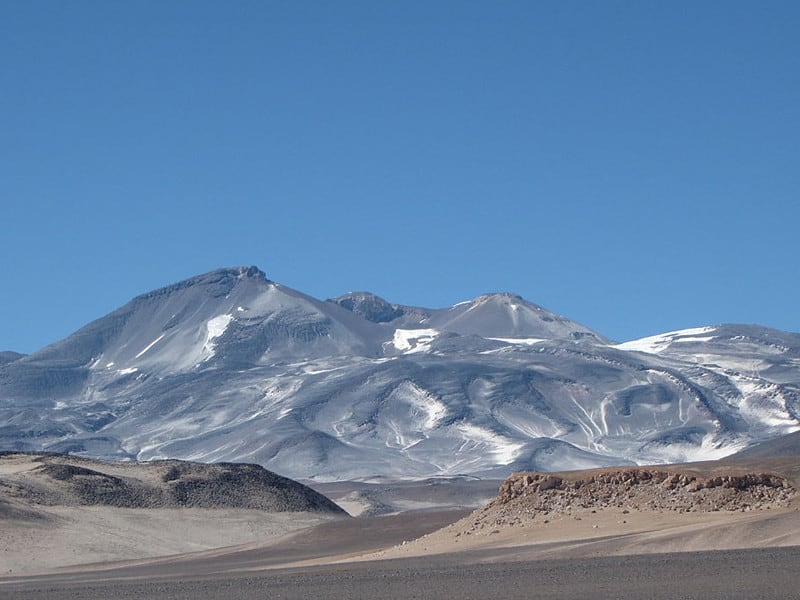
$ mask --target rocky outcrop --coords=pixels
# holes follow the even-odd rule
[[[593,471],[571,476],[548,473],[518,473],[511,476],[502,484],[497,497],[492,504],[501,507],[510,505],[540,514],[567,513],[579,509],[618,508],[632,510],[666,510],[682,512],[745,511],[787,506],[797,491],[787,479],[774,473],[759,472],[704,475],[696,472],[667,469],[630,468]]]
[[[327,301],[336,304],[374,323],[388,323],[404,315],[404,309],[397,305],[391,304],[382,298],[368,292],[352,292]]]

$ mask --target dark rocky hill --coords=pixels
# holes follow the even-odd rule
[[[32,512],[25,506],[110,506],[122,508],[172,508],[247,509],[275,512],[316,512],[345,515],[344,511],[325,496],[298,482],[275,474],[257,465],[228,463],[204,464],[172,460],[143,463],[131,462],[108,462],[55,454],[25,454],[5,453],[0,456],[0,514],[23,516]]]

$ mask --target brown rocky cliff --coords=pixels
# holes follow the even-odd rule
[[[538,513],[566,512],[580,508],[613,508],[688,511],[714,511],[725,510],[744,511],[786,506],[797,492],[790,482],[780,475],[764,472],[738,473],[706,476],[688,471],[656,468],[626,468],[600,470],[568,475],[545,473],[515,473],[503,483],[493,504],[501,506],[511,503],[523,506]]]

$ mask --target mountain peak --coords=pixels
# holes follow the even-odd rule
[[[9,363],[17,360],[26,356],[25,354],[20,353],[12,351],[0,351],[0,365]]]
[[[266,275],[261,269],[256,266],[236,266],[234,267],[226,267],[217,269],[204,274],[193,277],[185,281],[197,284],[216,283],[227,280],[231,281],[238,280],[250,280],[266,282],[270,282]]]
[[[406,314],[402,307],[392,304],[380,297],[369,292],[350,292],[336,298],[327,300],[344,308],[363,318],[376,323],[384,323],[389,322]]]
[[[462,334],[471,334],[489,338],[530,338],[599,341],[604,342],[606,338],[588,328],[526,300],[518,294],[505,292],[483,294],[469,301],[459,303],[448,309],[440,311],[426,322],[430,326],[441,330]]]
[[[223,296],[240,281],[247,280],[257,282],[270,283],[265,273],[255,266],[238,266],[221,268],[177,282],[173,284],[140,295],[135,300],[148,299],[169,294],[192,287],[205,286],[218,288]]]
[[[233,269],[233,270],[238,272],[238,276],[240,279],[249,278],[258,279],[268,281],[265,273],[260,269],[256,266],[251,266],[247,267],[241,266]]]
[[[492,293],[481,294],[472,301],[474,303],[493,301],[506,304],[517,302],[522,303],[531,304],[521,296],[517,294],[509,292],[496,292]]]

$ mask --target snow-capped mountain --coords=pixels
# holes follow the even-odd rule
[[[599,334],[581,325],[527,301],[517,295],[506,293],[485,294],[470,301],[461,302],[452,307],[436,310],[392,304],[381,298],[367,292],[349,293],[329,301],[339,305],[370,321],[387,324],[396,328],[413,329],[433,329],[439,333],[454,333],[462,335],[475,335],[488,338],[505,338],[542,340],[549,339],[608,341]]]
[[[324,480],[381,476],[408,478],[461,474],[504,475],[513,470],[574,468],[637,462],[662,462],[721,457],[752,444],[800,429],[800,335],[753,326],[728,325],[675,332],[622,344],[613,344],[598,333],[511,294],[488,294],[443,310],[396,305],[364,291],[323,302],[271,281],[256,267],[217,270],[144,295],[65,339],[31,355],[0,360],[0,449],[69,451],[104,458],[173,458],[256,462],[288,476]]]

